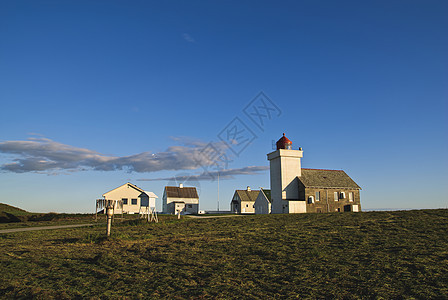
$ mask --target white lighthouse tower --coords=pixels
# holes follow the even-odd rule
[[[306,203],[304,199],[299,199],[299,186],[298,179],[301,175],[301,159],[303,156],[303,152],[301,148],[298,150],[292,150],[292,143],[283,132],[283,137],[276,142],[277,150],[268,154],[267,156],[270,163],[270,173],[271,193],[272,213],[306,213]]]

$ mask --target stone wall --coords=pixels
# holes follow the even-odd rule
[[[353,210],[353,206],[358,207],[358,211],[361,211],[360,196],[360,191],[355,189],[348,189],[314,188],[305,188],[303,193],[301,193],[305,200],[307,204],[307,212],[338,212],[351,211]],[[350,201],[349,196],[350,191],[353,193],[353,201]],[[335,201],[334,194],[336,191],[338,194],[338,201]],[[320,192],[320,200],[316,199],[316,192]],[[340,197],[342,192],[346,194],[344,198]],[[312,195],[314,202],[313,204],[310,198]]]

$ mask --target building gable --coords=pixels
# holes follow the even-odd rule
[[[122,185],[105,193],[101,196],[106,197],[109,195],[111,195],[120,190],[126,189],[127,188],[131,188],[136,191],[140,193],[144,192],[144,190],[128,182],[128,183]]]
[[[271,202],[271,190],[269,189],[261,189],[261,192],[269,203]]]
[[[239,201],[244,201],[255,202],[260,192],[259,190],[249,190],[251,191],[245,190],[236,190],[235,194],[236,193],[239,199]]]

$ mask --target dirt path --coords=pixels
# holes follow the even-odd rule
[[[46,226],[35,227],[17,228],[0,230],[0,234],[5,233],[10,233],[27,231],[44,230],[57,229],[74,228],[78,227],[91,226],[95,224],[75,224],[73,225],[66,225]]]
[[[216,218],[234,217],[241,217],[246,215],[235,214],[233,215],[225,215],[219,216],[221,215],[207,216],[201,216],[189,215],[188,217],[197,219],[201,219]]]

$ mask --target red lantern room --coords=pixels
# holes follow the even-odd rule
[[[292,143],[289,139],[285,137],[285,133],[284,132],[282,137],[276,142],[277,150],[282,149],[286,149],[291,150],[292,148]]]

